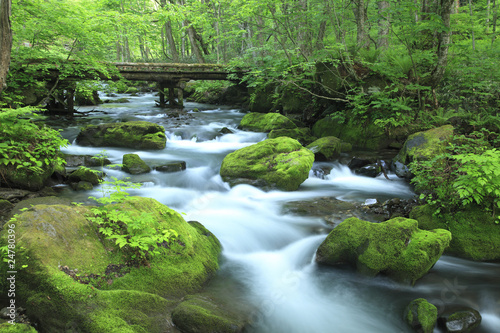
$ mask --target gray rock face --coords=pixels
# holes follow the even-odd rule
[[[164,172],[168,173],[181,171],[186,169],[186,162],[184,161],[172,161],[156,167],[153,168],[157,171]]]
[[[480,325],[482,318],[480,314],[477,310],[470,308],[465,308],[449,314],[446,314],[440,317],[438,322],[440,326],[445,329],[446,332],[453,333],[464,333],[471,332]]]

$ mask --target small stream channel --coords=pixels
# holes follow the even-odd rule
[[[112,163],[121,163],[123,153],[136,153],[150,165],[158,165],[166,161],[185,160],[188,169],[174,173],[155,172],[132,176],[115,169],[105,169],[107,175],[142,183],[142,188],[129,191],[133,195],[151,197],[170,207],[186,214],[184,219],[199,221],[215,234],[223,245],[221,269],[208,290],[226,301],[247,311],[253,323],[251,333],[411,332],[402,319],[402,310],[412,299],[424,297],[437,306],[439,311],[449,310],[458,305],[470,306],[482,312],[483,320],[478,332],[500,332],[500,264],[480,263],[444,256],[437,263],[430,272],[412,287],[399,284],[383,277],[367,278],[359,275],[347,267],[319,267],[314,262],[314,252],[332,228],[322,217],[298,215],[286,208],[298,201],[312,201],[322,197],[363,204],[367,199],[410,198],[413,194],[409,186],[393,175],[389,181],[384,178],[368,178],[352,174],[349,169],[336,163],[315,163],[308,179],[295,192],[263,191],[249,185],[239,185],[231,188],[219,177],[219,169],[224,156],[235,150],[258,142],[266,138],[266,134],[238,130],[237,126],[244,114],[235,108],[188,103],[184,106],[187,113],[177,118],[168,116],[167,111],[154,107],[154,95],[148,94],[139,97],[117,96],[130,98],[130,104],[104,104],[97,107],[81,107],[78,111],[91,111],[88,117],[78,119],[78,125],[64,128],[62,135],[73,143],[62,151],[72,154],[99,154],[103,149]],[[158,151],[138,151],[112,147],[96,148],[79,146],[73,142],[81,126],[90,123],[112,122],[126,120],[145,120],[164,125],[168,139],[166,149]],[[101,196],[97,188],[88,192],[75,192],[66,188],[61,193],[75,201],[86,201],[88,196]],[[320,178],[316,176],[320,167],[332,171]],[[232,134],[217,134],[224,127],[230,128]],[[342,218],[350,216],[347,212],[333,212]]]

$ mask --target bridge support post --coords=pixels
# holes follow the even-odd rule
[[[177,92],[178,98],[177,96],[178,104],[178,105],[182,107],[184,106],[183,101],[184,103],[183,96],[183,91],[185,87],[186,83],[185,81],[179,81],[177,84]]]
[[[165,96],[165,91],[166,85],[164,82],[160,82],[157,84],[159,95],[159,107],[164,108],[166,107]]]

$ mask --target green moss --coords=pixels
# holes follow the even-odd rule
[[[135,149],[163,149],[166,145],[166,139],[164,127],[154,123],[143,121],[131,121],[122,123],[112,123],[97,125],[89,125],[82,129],[77,138],[77,142],[82,145],[101,146],[128,147]]]
[[[92,170],[89,169],[84,167],[79,167],[78,169],[72,172],[69,176],[69,181],[74,182],[85,181],[92,184],[92,185],[96,185],[100,183],[100,178],[97,173]]]
[[[352,146],[350,144],[342,142],[341,140],[335,137],[331,136],[326,136],[328,137],[323,137],[313,142],[306,147],[314,153],[317,161],[322,160],[332,160],[339,157],[341,152],[347,152],[352,150]]]
[[[286,137],[282,137],[274,139],[269,139],[241,149],[227,155],[222,163],[220,174],[225,181],[230,181],[235,178],[259,179],[264,181],[268,184],[283,190],[296,190],[299,186],[307,177],[314,161],[314,156],[312,152],[305,148],[296,140]]]
[[[35,328],[29,325],[20,323],[11,324],[9,323],[2,323],[4,324],[0,324],[0,332],[5,333],[36,333],[37,331]]]
[[[243,118],[240,123],[239,128],[246,130],[261,132],[269,132],[275,129],[293,129],[297,127],[291,120],[284,116],[280,114],[276,113],[268,113],[264,114],[258,113],[247,113]]]
[[[400,152],[395,160],[400,162],[406,164],[416,159],[425,160],[430,160],[436,155],[444,152],[447,145],[453,134],[453,125],[446,125],[441,127],[432,129],[427,131],[419,132],[413,134],[409,136]]]
[[[149,266],[127,267],[130,272],[121,277],[110,275],[105,283],[81,284],[60,269],[66,267],[81,276],[95,274],[104,276],[109,264],[120,265],[126,263],[123,254],[111,241],[103,241],[97,233],[95,227],[85,218],[90,212],[88,208],[59,205],[37,205],[20,214],[15,222],[16,238],[16,265],[18,272],[16,279],[16,300],[19,305],[28,305],[28,316],[38,322],[43,330],[49,332],[65,332],[69,327],[91,332],[162,332],[170,330],[169,313],[178,302],[166,299],[198,291],[215,273],[218,267],[218,256],[221,250],[220,243],[209,231],[199,224],[185,222],[181,215],[153,199],[145,198],[136,198],[124,204],[116,205],[117,209],[130,211],[132,215],[139,215],[143,212],[153,213],[157,221],[177,231],[179,238],[151,260]],[[6,244],[7,232],[5,228],[0,234],[0,246]],[[1,271],[0,276],[3,285],[6,280],[6,271]]]
[[[131,154],[127,154],[123,155],[122,170],[131,174],[138,174],[147,173],[151,171],[151,168],[136,154],[129,153]]]
[[[331,232],[318,249],[316,260],[320,263],[333,265],[339,263],[349,263],[354,264],[360,273],[370,276],[375,276],[379,273],[383,273],[398,281],[412,284],[428,272],[439,258],[451,240],[451,236],[448,231],[440,229],[425,231],[417,229],[417,221],[400,217],[381,223],[373,223],[357,219],[353,217],[345,220]]]
[[[405,311],[405,319],[408,324],[414,329],[418,332],[427,333],[432,333],[437,321],[437,316],[438,312],[436,307],[423,298],[419,298],[412,301],[408,306]]]
[[[392,140],[391,138],[387,136],[381,128],[372,124],[366,125],[360,124],[356,124],[352,121],[345,123],[341,123],[330,118],[329,116],[325,118],[321,119],[315,123],[312,129],[313,135],[319,137],[334,136],[345,142],[350,143],[353,147],[372,150],[376,150],[387,147]]]
[[[46,184],[48,180],[52,174],[54,169],[53,166],[48,166],[44,165],[42,173],[34,173],[26,169],[21,168],[19,169],[8,167],[3,168],[2,173],[2,180],[6,180],[7,184],[12,187],[17,188],[25,189],[35,191],[42,189]]]
[[[304,128],[281,129],[275,129],[271,130],[267,137],[271,139],[286,136],[295,139],[305,146],[305,145],[309,144],[317,139],[316,137],[312,136],[310,129],[303,127]]]
[[[167,228],[175,230],[179,235],[178,240],[170,244],[164,255],[155,256],[149,263],[149,267],[143,266],[132,269],[131,272],[113,282],[108,289],[115,289],[138,290],[163,296],[177,296],[196,291],[213,276],[218,268],[218,257],[221,247],[216,237],[185,221],[180,214],[153,199],[137,197],[132,201],[117,206],[118,210],[145,211],[154,214],[157,220],[167,224]]]
[[[243,323],[230,314],[220,309],[208,298],[200,296],[187,296],[185,300],[176,307],[172,313],[172,319],[175,325],[184,332],[224,333],[233,333],[240,332],[244,325]]]
[[[415,207],[409,216],[419,222],[419,228],[426,230],[436,228],[448,229],[452,235],[452,240],[449,247],[446,251],[447,254],[478,261],[488,261],[500,259],[500,225],[495,223],[495,217],[490,212],[486,212],[482,209],[471,204],[466,211],[461,211],[448,214],[442,214],[439,216],[432,215],[435,209],[429,205]]]

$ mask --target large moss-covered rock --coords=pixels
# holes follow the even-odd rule
[[[426,230],[440,228],[449,230],[452,235],[452,240],[449,247],[446,249],[446,253],[452,255],[463,258],[479,261],[485,261],[500,260],[500,225],[495,223],[496,217],[492,216],[491,212],[486,212],[481,208],[470,205],[467,211],[461,211],[450,213],[442,213],[438,216],[434,215],[435,209],[431,205],[416,206],[410,213],[410,217],[418,221],[419,228]]]
[[[352,150],[351,144],[346,143],[341,140],[337,138],[332,136],[323,137],[313,142],[306,147],[314,153],[316,161],[329,161],[339,157],[341,152],[348,152]]]
[[[314,160],[314,156],[312,152],[304,147],[296,140],[286,137],[282,137],[274,139],[268,139],[253,145],[238,150],[227,155],[224,159],[221,165],[220,174],[223,180],[235,183],[247,180],[262,180],[264,186],[276,187],[283,190],[296,190],[302,182],[307,179]]]
[[[11,167],[7,167],[3,168],[0,178],[0,186],[6,185],[6,187],[10,187],[28,190],[33,191],[37,191],[41,189],[46,186],[50,177],[54,173],[54,168],[51,164],[50,166],[44,164],[41,171],[38,174],[23,168],[18,169]]]
[[[277,113],[267,113],[263,114],[259,113],[247,113],[242,119],[239,126],[240,129],[261,132],[269,132],[275,129],[291,129],[298,127],[287,117]]]
[[[317,250],[316,261],[322,264],[334,265],[342,263],[349,263],[355,266],[358,272],[370,276],[377,276],[380,272],[398,281],[412,284],[428,272],[439,258],[451,240],[451,235],[448,231],[441,229],[426,231],[418,229],[418,221],[399,217],[380,223],[372,223],[352,217],[345,220],[331,232]]]
[[[242,332],[245,324],[241,319],[238,319],[236,315],[229,313],[221,308],[207,297],[197,295],[185,297],[184,301],[177,306],[172,313],[172,319],[175,325],[184,333],[235,333]]]
[[[151,171],[151,167],[150,167],[136,154],[135,154],[129,153],[131,154],[127,154],[123,155],[122,160],[122,170],[128,173],[133,174],[138,174],[147,173]]]
[[[282,129],[275,129],[270,131],[268,135],[270,139],[284,136],[289,137],[295,139],[300,142],[304,146],[309,144],[316,140],[317,138],[313,136],[310,129],[305,127],[300,128]]]
[[[421,132],[415,133],[409,136],[395,160],[404,164],[407,164],[416,159],[423,160],[430,160],[438,154],[444,152],[446,146],[453,135],[453,125],[446,125],[441,127]]]
[[[438,315],[437,307],[430,303],[426,299],[420,298],[412,301],[410,303],[405,310],[404,318],[407,323],[412,327],[415,332],[420,333],[432,333],[437,321],[437,313]]]
[[[131,121],[122,123],[111,123],[96,125],[89,125],[83,128],[76,138],[76,142],[81,145],[88,146],[103,146],[124,147],[136,149],[163,149],[166,145],[165,129],[160,125],[154,123],[143,121]]]
[[[16,301],[19,306],[27,306],[27,314],[45,332],[67,332],[68,328],[89,332],[167,332],[171,330],[170,312],[178,303],[178,297],[198,291],[214,274],[218,266],[218,257],[221,248],[217,238],[200,225],[188,223],[176,212],[152,199],[146,198],[133,198],[128,202],[115,205],[116,209],[130,212],[131,216],[150,213],[155,221],[179,233],[178,240],[172,242],[145,265],[129,265],[123,251],[111,242],[98,235],[97,228],[87,219],[91,214],[90,208],[61,205],[36,205],[19,215],[16,221],[8,224],[0,234],[0,245],[6,244],[9,224],[15,224],[16,236]],[[2,270],[0,285],[5,289],[6,273]],[[89,282],[84,284],[79,281]]]

